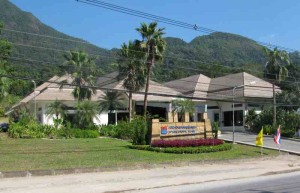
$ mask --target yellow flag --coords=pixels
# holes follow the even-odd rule
[[[263,146],[263,127],[257,136],[256,139],[256,145],[259,146]]]

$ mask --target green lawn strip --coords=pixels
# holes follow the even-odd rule
[[[0,117],[0,123],[4,122],[8,123],[9,121],[8,117]]]
[[[167,153],[186,154],[193,154],[206,153],[223,151],[227,151],[233,148],[231,143],[225,143],[223,144],[222,144],[214,146],[207,146],[189,147],[152,147],[148,145],[133,145],[129,146],[129,148],[141,150],[146,150],[150,151]]]
[[[209,153],[193,154],[174,154],[153,152],[141,150],[137,150],[128,148],[130,144],[129,142],[113,139],[106,138],[100,139],[63,139],[59,140],[37,139],[12,139],[0,136],[0,171],[16,171],[35,170],[58,169],[83,168],[90,167],[114,167],[133,166],[149,164],[169,163],[173,163],[193,161],[216,161],[234,159],[246,158],[261,157],[259,148],[240,145],[234,145],[232,149],[227,151]],[[264,154],[268,156],[273,156],[278,155],[278,151],[264,149]]]

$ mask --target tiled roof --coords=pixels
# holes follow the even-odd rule
[[[168,87],[158,83],[150,80],[149,85],[149,89],[148,94],[149,92],[148,99],[150,101],[172,101],[174,97],[164,96],[162,95],[172,95],[176,96],[178,95],[182,95],[182,94],[174,89]],[[127,91],[123,86],[123,80],[117,80],[118,73],[117,72],[113,72],[113,73],[106,75],[103,77],[98,78],[97,82],[97,86],[101,89],[104,90],[109,89],[113,89],[122,91],[126,92]],[[133,100],[138,101],[143,101],[144,99],[144,94],[138,93],[133,93]],[[138,92],[144,92],[145,90],[146,89],[142,89]],[[153,94],[157,94],[158,95],[153,95]]]
[[[211,79],[211,82],[209,87],[208,96],[210,98],[231,98],[233,93],[233,87],[244,85],[246,85],[235,89],[235,93],[234,94],[236,98],[240,97],[259,98],[271,98],[273,97],[273,93],[272,84],[268,82],[245,72],[240,73],[232,74],[216,78]],[[281,92],[280,88],[276,86],[276,92]],[[255,83],[251,85],[251,82],[255,82]]]
[[[204,99],[207,97],[207,93],[211,79],[208,77],[202,74],[197,74],[199,75],[195,75],[180,79],[171,81],[169,82],[163,83],[163,85],[176,90],[180,92],[185,96],[195,97],[195,101],[203,101],[199,99]]]
[[[168,82],[161,84],[150,80],[148,100],[151,101],[170,102],[177,96],[183,95],[184,96],[194,97],[196,101],[202,101],[206,99],[227,99],[232,97],[232,91],[233,87],[243,85],[248,85],[253,81],[257,82],[254,85],[241,87],[235,90],[235,97],[271,98],[273,97],[272,84],[250,74],[243,72],[242,73],[232,74],[212,79],[201,74],[196,75]],[[59,83],[66,80],[69,84],[73,81],[70,75],[65,75],[60,77],[56,76],[52,77],[49,81],[37,87],[35,93],[32,93],[21,100],[20,105],[28,102],[32,100],[36,97],[36,100],[45,101],[59,100],[66,101],[71,101],[75,100],[72,94],[73,87],[69,85],[65,85],[61,90]],[[98,89],[96,94],[92,96],[92,101],[97,101],[104,94],[103,90],[112,89],[126,92],[126,90],[123,86],[123,80],[117,80],[118,72],[113,72],[97,79],[97,85]],[[144,89],[142,89],[137,93],[133,93],[133,99],[137,101],[143,101],[144,97]],[[280,92],[280,88],[276,86],[276,92]]]

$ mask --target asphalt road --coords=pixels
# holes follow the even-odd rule
[[[300,140],[296,141],[287,139],[281,139],[281,145],[280,149],[293,152],[296,152],[300,154]],[[257,135],[246,133],[236,132],[235,135],[235,141],[249,144],[255,145],[255,142]],[[264,136],[264,146],[273,148],[278,149],[278,145],[274,143],[272,136]],[[221,139],[228,140],[232,140],[232,132],[223,132],[219,138]]]
[[[140,192],[146,193],[155,192],[163,192],[168,193],[166,192],[179,193],[197,193],[201,192],[210,193],[300,193],[300,172],[294,172],[296,173],[282,174],[272,175],[247,178],[243,179],[227,180],[219,182],[212,182],[197,184],[178,186],[162,188],[153,190],[143,191],[137,191]]]

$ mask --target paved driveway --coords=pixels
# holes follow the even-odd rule
[[[299,154],[300,156],[300,140],[281,139],[281,150],[283,150],[291,152],[295,152]],[[240,143],[240,142],[243,143],[255,145],[255,142],[257,135],[249,133],[236,132],[235,135],[235,142]],[[272,136],[264,136],[264,146],[267,147],[271,148],[278,149],[278,145],[274,143]],[[222,132],[221,136],[218,137],[221,139],[232,141],[232,132]]]

